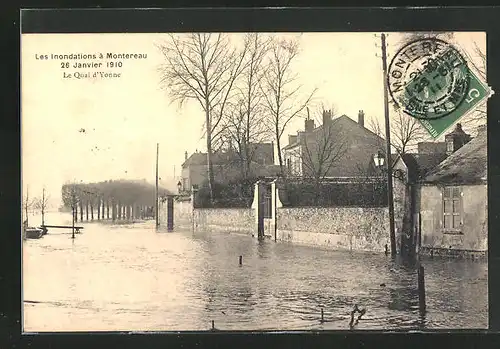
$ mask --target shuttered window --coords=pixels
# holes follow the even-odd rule
[[[446,230],[458,230],[461,228],[462,210],[462,199],[460,187],[454,187],[445,187],[443,190],[443,228]]]

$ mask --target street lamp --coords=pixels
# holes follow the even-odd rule
[[[385,159],[383,154],[379,151],[378,153],[374,155],[374,162],[376,167],[382,169],[380,170],[384,173],[388,170],[384,168]],[[404,171],[400,169],[390,169],[391,175],[395,178],[400,180],[403,181],[406,179]]]
[[[179,181],[177,184],[178,194],[180,194],[182,189],[182,183]]]
[[[384,164],[384,161],[385,159],[382,153],[382,152],[379,151],[378,153],[374,155],[374,161],[377,168],[381,168]]]

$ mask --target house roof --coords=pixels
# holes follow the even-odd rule
[[[408,168],[408,175],[410,181],[415,181],[425,177],[427,174],[446,158],[446,153],[440,153],[430,154],[426,153],[422,154],[416,153],[406,153],[401,156],[404,162]]]
[[[355,129],[364,131],[366,133],[370,134],[374,137],[378,138],[380,141],[384,141],[384,139],[365,127],[360,125],[360,124],[351,118],[346,115],[343,115],[339,117],[331,120],[331,125],[334,129],[345,130],[349,129],[350,130]],[[295,147],[301,143],[300,137],[297,137],[297,139],[294,143],[286,145],[282,150],[286,150]],[[323,130],[323,124],[322,124],[312,130],[312,136]]]
[[[273,160],[274,154],[274,147],[272,143],[250,143],[249,146],[253,151],[256,156],[254,156],[255,160],[260,156],[269,157]],[[238,155],[236,152],[226,151],[224,152],[214,152],[212,155],[212,164],[223,164],[229,161],[238,159]],[[207,152],[194,152],[182,165],[183,169],[192,165],[207,165]]]
[[[427,183],[454,184],[472,184],[485,182],[487,177],[487,137],[486,132],[480,132],[477,136],[459,149],[453,153],[432,170],[427,175],[422,182]]]

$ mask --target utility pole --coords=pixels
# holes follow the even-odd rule
[[[72,239],[75,239],[75,216],[76,214],[75,209],[77,204],[76,199],[76,195],[74,185],[74,183],[71,190],[72,216]]]
[[[156,162],[156,178],[155,197],[155,211],[156,225],[158,228],[159,224],[159,219],[158,208],[159,210],[158,201],[158,185],[159,187],[158,178],[158,170],[159,150],[159,143],[157,143]]]
[[[393,186],[392,175],[391,143],[390,138],[390,125],[389,114],[388,91],[387,68],[386,45],[385,34],[382,32],[381,37],[382,58],[383,70],[384,102],[385,127],[386,139],[386,159],[387,179],[389,219],[391,250],[391,255],[395,256],[397,252],[396,249],[396,242],[394,218]]]
[[[42,195],[41,209],[42,221],[42,226],[44,225],[44,221],[45,205],[45,188],[43,188]]]
[[[29,216],[28,212],[29,204],[29,186],[27,186],[26,192],[25,209],[26,221],[26,227],[29,227]]]

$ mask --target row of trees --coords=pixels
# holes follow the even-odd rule
[[[98,216],[102,207],[102,217],[104,217],[104,206],[108,211],[111,206],[114,218],[114,208],[118,206],[120,216],[121,214],[120,208],[133,209],[148,207],[154,207],[155,199],[155,186],[143,181],[119,180],[111,180],[97,183],[68,183],[63,185],[61,191],[63,204],[64,208],[73,209],[79,205],[81,212],[81,216],[84,206],[88,212],[89,208],[93,219],[93,210],[97,208]],[[167,190],[160,188],[158,195],[163,196],[170,194]]]

